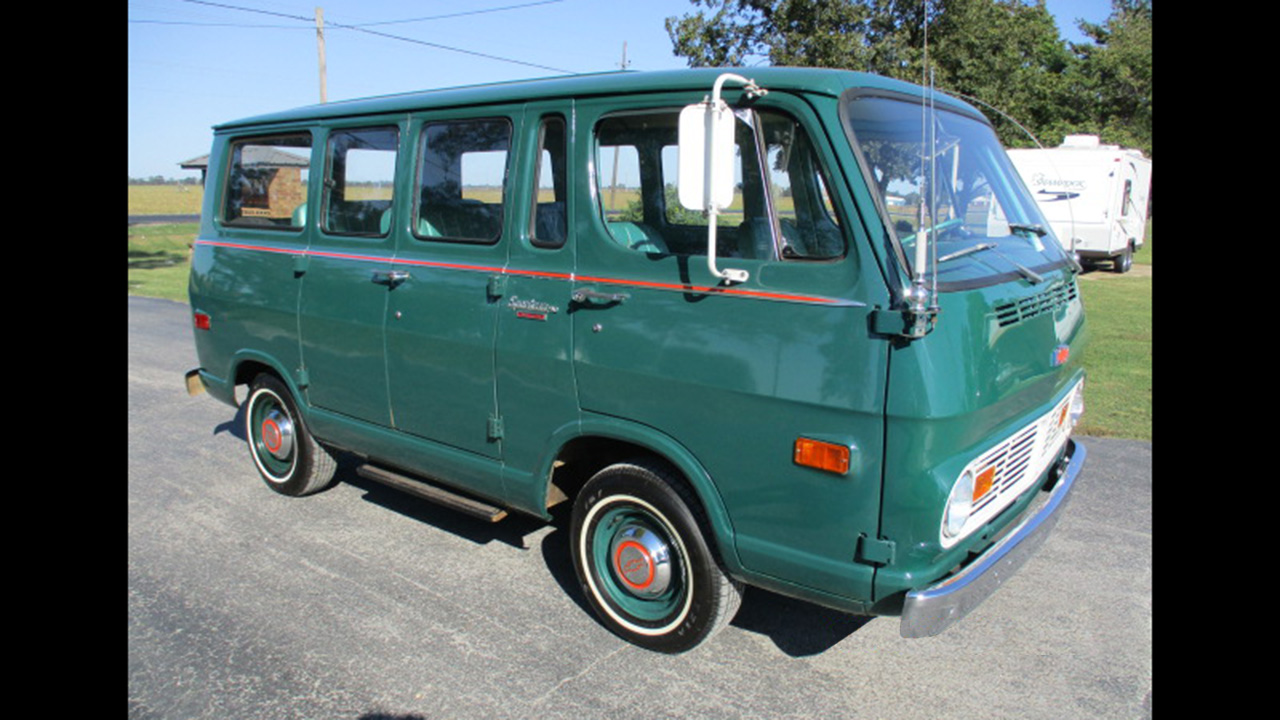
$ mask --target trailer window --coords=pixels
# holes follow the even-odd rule
[[[311,137],[308,132],[237,140],[231,143],[224,195],[222,222],[227,225],[274,229],[298,229],[305,224],[308,189]]]

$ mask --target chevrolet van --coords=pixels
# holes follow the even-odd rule
[[[200,233],[194,246],[189,291],[198,364],[186,385],[239,409],[251,461],[269,488],[292,497],[312,494],[335,483],[338,456],[356,459],[360,475],[494,523],[510,513],[566,522],[580,591],[603,625],[627,641],[661,652],[689,651],[730,622],[747,584],[850,613],[897,617],[903,637],[933,636],[971,611],[1033,553],[1062,514],[1086,455],[1070,434],[1083,409],[1085,321],[1073,258],[1064,251],[981,113],[962,101],[902,81],[838,70],[755,68],[573,76],[334,102],[235,121],[214,128]]]

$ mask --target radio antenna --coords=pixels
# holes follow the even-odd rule
[[[908,336],[917,338],[925,336],[932,328],[939,309],[936,303],[937,276],[936,243],[930,242],[935,220],[936,204],[933,197],[936,185],[936,127],[933,91],[933,71],[929,66],[928,45],[929,1],[923,2],[923,54],[921,83],[922,89],[921,106],[920,201],[917,209],[918,223],[913,264],[914,276],[908,292],[909,310],[912,320],[907,331]],[[927,279],[930,256],[933,256],[932,283]],[[929,164],[925,167],[926,157]]]

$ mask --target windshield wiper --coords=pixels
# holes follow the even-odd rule
[[[1014,231],[1020,231],[1019,230],[1032,232],[1041,237],[1047,234],[1047,230],[1041,225],[1037,224],[1009,223],[1010,229]],[[1083,269],[1077,260],[1063,248],[1059,244],[1059,248],[1067,262],[1074,270],[1078,274],[1083,273]],[[1049,192],[1043,190],[1040,192]]]
[[[996,248],[996,243],[982,243],[951,253],[942,257],[938,258],[937,263],[939,264],[985,250]]]
[[[1041,225],[1035,224],[1009,223],[1010,229],[1016,231],[1026,231],[1035,233],[1038,236],[1042,237],[1047,234],[1047,230]]]
[[[1013,266],[1019,274],[1033,284],[1038,284],[1044,282],[1044,277],[1011,259],[999,251],[996,243],[981,243],[946,255],[937,259],[938,264],[983,251],[990,250]]]

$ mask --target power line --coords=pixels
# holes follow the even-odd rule
[[[305,22],[313,22],[313,18],[282,13],[277,12],[231,5],[213,2],[206,0],[182,0],[185,2],[196,4],[235,10],[304,21]]]
[[[567,74],[577,74],[573,71],[506,57],[441,44],[368,29],[372,25],[404,23],[474,14],[539,5],[550,4],[562,0],[540,0],[542,1],[477,11],[469,11],[447,15],[353,25],[330,22],[325,22],[329,27],[350,30],[376,36],[472,56]],[[202,0],[182,0],[188,3],[241,11],[314,23],[314,18]]]
[[[272,25],[241,23],[217,23],[186,21],[171,21],[147,19],[129,19],[128,22],[139,24],[178,25],[208,27],[226,27],[250,29],[274,29],[297,30],[306,30],[311,29],[285,25]]]
[[[401,24],[474,15],[559,3],[564,0],[538,0],[540,1],[484,9],[467,11],[408,19],[361,23],[350,27],[368,27],[380,25]]]
[[[353,30],[368,34],[420,45],[437,48],[459,53],[531,67],[567,74],[578,74],[573,71],[505,57],[474,51],[444,45],[390,34],[359,27],[342,25],[334,23],[335,27]]]

